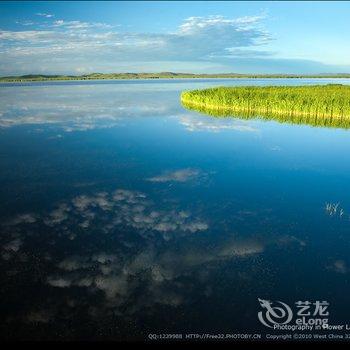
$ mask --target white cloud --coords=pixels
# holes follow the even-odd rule
[[[96,287],[101,290],[105,293],[107,299],[115,300],[114,299],[119,295],[125,298],[128,292],[129,287],[127,279],[127,276],[119,275],[115,276],[111,275],[113,276],[100,276],[96,277],[95,282]]]
[[[146,62],[161,61],[165,62],[184,61],[199,61],[204,62],[213,60],[213,55],[220,56],[227,55],[227,49],[247,47],[254,48],[270,40],[270,35],[260,27],[263,16],[255,16],[232,19],[221,16],[210,16],[208,17],[192,17],[187,19],[172,33],[135,33],[117,32],[112,25],[104,23],[90,23],[77,20],[69,21],[59,19],[52,22],[40,25],[36,30],[26,31],[0,31],[0,38],[1,44],[0,53],[3,63],[0,67],[0,71],[11,70],[18,73],[21,65],[28,72],[37,72],[40,66],[34,62],[43,62],[51,58],[54,51],[62,61],[59,65],[51,60],[49,68],[51,72],[59,72],[65,64],[67,72],[89,64],[94,71],[115,61],[115,67],[119,66],[116,62],[133,62],[142,61]],[[79,58],[78,62],[72,61],[73,57]]]
[[[204,231],[208,229],[209,228],[207,224],[202,222],[191,222],[191,223],[183,225],[183,230],[185,231],[189,231],[193,233],[197,232],[198,231]]]
[[[93,317],[105,317],[107,313],[130,315],[142,312],[151,312],[157,304],[174,307],[193,301],[192,287],[196,286],[196,297],[208,296],[210,292],[208,278],[214,269],[219,269],[223,262],[230,262],[230,278],[239,282],[245,272],[238,263],[246,260],[250,266],[254,265],[254,271],[266,270],[266,266],[250,263],[249,259],[254,259],[265,251],[268,246],[280,247],[294,243],[299,249],[306,244],[294,236],[255,235],[232,233],[228,232],[219,218],[214,228],[220,232],[213,241],[211,235],[202,235],[193,240],[192,233],[206,231],[210,226],[198,217],[194,217],[189,210],[180,210],[171,203],[152,200],[149,194],[127,189],[118,189],[114,191],[99,191],[82,194],[58,204],[56,209],[47,214],[35,215],[36,221],[30,220],[31,228],[21,226],[20,220],[17,227],[5,226],[14,232],[9,240],[1,246],[3,258],[7,260],[22,250],[30,253],[30,245],[26,246],[22,238],[38,230],[41,244],[49,248],[54,241],[56,245],[65,247],[59,255],[51,254],[49,273],[43,279],[48,286],[60,289],[60,296],[53,301],[48,298],[46,310],[39,305],[33,305],[33,311],[25,310],[25,319],[29,322],[50,322],[62,309],[67,310],[76,309],[77,305],[84,306]],[[94,233],[96,228],[101,236],[96,244],[86,243],[87,234]],[[94,225],[91,232],[82,230],[78,228],[80,222],[87,219]],[[78,244],[71,246],[65,240],[74,232],[79,240]],[[78,299],[74,297],[77,293],[71,293],[71,287],[80,288]],[[341,270],[347,267],[340,262],[335,265]],[[55,236],[55,241],[44,239],[49,236]],[[172,241],[168,241],[169,233],[174,233]],[[50,235],[41,235],[45,230],[49,230]]]
[[[210,249],[205,246],[189,244],[175,245],[171,243],[163,247],[155,248],[150,239],[141,250],[131,253],[123,252],[119,258],[114,254],[108,254],[104,252],[87,253],[84,257],[78,256],[69,256],[57,265],[60,270],[54,275],[48,277],[47,284],[57,288],[67,288],[73,286],[85,288],[88,293],[102,292],[104,296],[104,303],[97,305],[101,312],[109,310],[116,312],[122,311],[124,315],[142,311],[157,304],[169,305],[175,307],[188,301],[188,292],[192,284],[198,285],[203,282],[204,272],[207,276],[209,270],[224,261],[248,259],[253,258],[262,253],[268,245],[277,245],[290,243],[295,241],[286,237],[279,239],[260,239],[252,237],[240,238],[228,235],[231,237],[220,237]],[[139,294],[142,289],[142,298],[136,297],[135,302],[130,303],[134,296]],[[189,282],[182,284],[181,280],[184,275]],[[203,287],[203,295],[208,295],[208,289]]]
[[[180,118],[180,122],[188,131],[195,132],[212,132],[217,133],[226,130],[230,130],[242,132],[257,132],[260,130],[255,127],[251,126],[248,121],[241,121],[236,119],[230,118],[213,118],[202,116],[201,117],[195,116],[185,115]]]
[[[36,13],[36,15],[41,17],[50,18],[54,17],[54,14],[44,13]]]
[[[32,26],[36,24],[36,22],[28,20],[23,20],[25,21],[17,21],[14,23],[24,26]]]
[[[0,31],[0,41],[28,42],[29,44],[46,43],[53,42],[58,37],[54,33],[50,31],[38,30],[28,30],[26,31]],[[10,49],[14,54],[21,52],[21,47],[17,46],[18,47],[12,47],[11,45]],[[30,48],[35,52],[36,48],[29,46],[25,47]]]
[[[71,286],[72,282],[69,280],[62,278],[53,278],[49,277],[47,283],[48,281],[48,284],[54,287],[62,288],[66,288]]]
[[[36,222],[37,218],[35,214],[31,213],[25,213],[27,214],[22,214],[18,215],[11,221],[7,224],[11,225],[26,224],[26,223],[28,224]]]
[[[146,100],[140,91],[148,87],[141,85],[132,87],[134,90],[133,103],[124,97],[130,90],[130,86],[124,85],[116,85],[110,88],[108,94],[103,86],[98,87],[86,84],[84,87],[66,86],[64,90],[59,86],[53,86],[49,89],[43,87],[38,89],[26,90],[19,90],[15,96],[19,97],[14,102],[12,90],[4,90],[2,94],[2,102],[0,106],[0,127],[10,127],[27,124],[38,125],[44,124],[60,127],[64,132],[83,131],[88,131],[93,129],[110,128],[120,125],[124,118],[137,117],[145,117],[163,114],[177,115],[177,100],[164,103],[164,99],[156,100]],[[91,99],[91,93],[97,98]]]
[[[338,273],[343,274],[347,274],[345,273],[349,272],[349,269],[345,261],[343,260],[336,260],[329,266],[328,267],[329,270],[332,270]]]
[[[144,193],[122,189],[118,189],[112,192],[99,192],[87,195],[78,195],[69,202],[64,202],[60,204],[53,210],[49,214],[42,217],[36,216],[34,221],[32,215],[28,217],[25,215],[20,216],[21,220],[17,218],[10,221],[12,225],[18,225],[22,223],[24,218],[25,222],[29,223],[42,222],[49,227],[58,228],[63,224],[69,227],[76,225],[85,230],[99,222],[99,230],[106,232],[113,232],[117,227],[124,226],[134,229],[142,236],[145,234],[163,237],[165,241],[177,236],[186,235],[208,230],[209,226],[207,222],[197,217],[193,217],[190,212],[170,208],[166,209],[159,205],[159,207]],[[69,260],[65,262],[67,270],[73,270],[76,268]],[[108,256],[95,258],[101,260],[107,260]],[[69,230],[65,233],[70,236],[73,233]],[[107,215],[100,215],[104,212]],[[177,175],[175,179],[180,179]],[[182,182],[185,177],[181,177]]]
[[[188,168],[184,168],[186,169],[181,169],[173,171],[163,173],[163,174],[149,178],[146,180],[153,182],[186,182],[195,178],[201,173],[198,169]]]
[[[191,17],[186,19],[171,33],[150,33],[128,32],[123,27],[119,32],[114,29],[120,25],[95,22],[88,22],[77,20],[53,19],[54,15],[39,13],[46,21],[36,23],[27,21],[34,29],[30,31],[0,31],[0,75],[40,73],[45,74],[69,74],[99,72],[148,71],[163,71],[224,72],[259,73],[295,73],[346,72],[350,69],[344,60],[343,65],[327,64],[303,57],[294,57],[288,58],[280,53],[269,51],[269,44],[273,39],[272,35],[263,28],[266,15],[248,16],[236,18],[228,18],[224,16]],[[25,20],[21,24],[26,25]]]
[[[233,240],[231,243],[224,246],[222,248],[219,252],[219,256],[226,257],[243,257],[258,254],[263,252],[265,247],[263,243],[258,241],[250,240],[252,241],[241,241]]]
[[[31,310],[25,318],[25,322],[32,323],[48,323],[53,320],[53,314],[48,310],[33,310],[32,312]]]
[[[113,26],[105,23],[95,22],[86,22],[75,20],[73,21],[57,20],[53,22],[52,27],[61,27],[69,29],[88,29],[93,28],[108,29],[113,28]],[[105,37],[100,34],[100,38],[101,38]],[[98,34],[93,37],[98,38]]]
[[[59,224],[64,221],[68,219],[68,213],[69,213],[71,209],[70,208],[67,204],[64,203],[60,205],[54,210],[50,213],[48,218],[44,219],[46,224],[51,226]]]
[[[252,29],[254,24],[256,25],[260,23],[266,16],[248,16],[231,19],[227,18],[223,16],[209,16],[207,17],[190,17],[185,20],[183,24],[180,25],[178,33],[182,34],[189,35],[206,33],[211,35],[215,32],[221,32],[221,34],[225,35],[229,34],[234,35],[230,38],[239,39],[234,36],[237,31],[238,32],[247,31]],[[269,37],[268,33],[264,32],[267,38]]]
[[[14,253],[18,252],[23,243],[21,239],[17,238],[9,242],[3,246],[3,249],[10,252],[14,252]]]
[[[73,271],[85,268],[88,268],[92,266],[93,265],[85,260],[85,259],[78,256],[74,256],[65,259],[58,264],[58,267],[63,270],[68,271]]]
[[[271,147],[270,148],[271,151],[278,152],[282,151],[282,148],[280,146],[276,145]]]

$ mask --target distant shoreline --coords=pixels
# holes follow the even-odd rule
[[[298,79],[339,79],[350,78],[350,74],[324,74],[308,75],[286,74],[238,74],[234,73],[212,74],[173,73],[172,72],[166,73],[113,73],[109,74],[95,73],[87,75],[36,75],[8,76],[0,77],[0,83],[12,83],[35,82],[60,81],[82,81],[105,80],[135,80],[180,79],[287,79],[291,78]]]

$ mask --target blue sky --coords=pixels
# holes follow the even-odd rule
[[[188,2],[163,1],[147,2],[33,2],[2,2],[0,4],[0,75],[37,73],[50,74],[79,74],[95,72],[158,72],[162,71],[207,73],[224,72],[253,73],[325,73],[350,72],[350,2],[321,1],[307,2],[260,1]]]

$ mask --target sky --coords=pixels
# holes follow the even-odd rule
[[[330,73],[350,73],[350,2],[343,1],[221,1],[195,1],[191,2],[179,1],[76,1],[23,1],[0,1],[0,75],[45,74],[78,74],[120,72],[160,72],[223,73],[282,73],[305,74]]]

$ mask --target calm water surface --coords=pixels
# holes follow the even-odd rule
[[[347,83],[341,80],[180,80],[73,82],[22,84],[1,84],[0,89],[0,231],[1,316],[0,333],[2,339],[146,339],[149,333],[217,333],[263,332],[267,330],[259,321],[257,315],[261,308],[257,299],[280,300],[292,306],[298,301],[329,301],[330,323],[341,324],[349,321],[350,231],[350,131],[279,123],[271,121],[214,118],[184,109],[178,100],[181,90],[224,85],[253,85]]]

